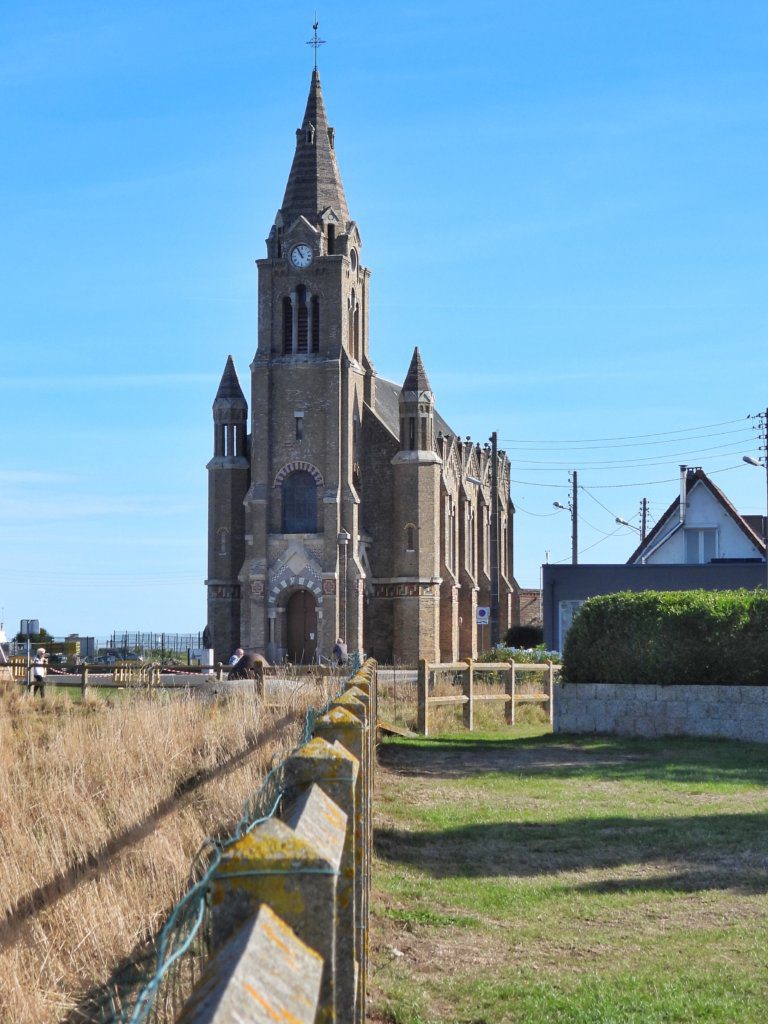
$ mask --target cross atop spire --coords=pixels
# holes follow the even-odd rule
[[[324,45],[326,41],[319,38],[318,31],[319,23],[315,13],[315,19],[313,25],[314,34],[311,40],[307,41],[306,45],[311,45],[314,49],[314,69],[317,70],[317,51],[320,45]]]

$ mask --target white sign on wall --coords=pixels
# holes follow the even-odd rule
[[[562,653],[566,635],[571,626],[574,617],[584,602],[583,600],[567,600],[559,602],[559,644],[557,649]]]

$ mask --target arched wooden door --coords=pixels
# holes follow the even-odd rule
[[[311,592],[304,590],[299,590],[291,596],[286,607],[287,623],[287,654],[290,661],[295,664],[308,663],[314,660],[317,647],[317,615],[315,599]]]

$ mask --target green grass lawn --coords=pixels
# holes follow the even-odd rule
[[[768,1008],[768,748],[757,745],[691,740],[651,741],[555,737],[543,726],[523,726],[506,732],[462,733],[425,740],[394,740],[382,744],[377,782],[370,1020],[401,1024],[526,1022],[532,1024],[764,1024]]]

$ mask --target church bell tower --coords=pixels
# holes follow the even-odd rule
[[[245,552],[239,579],[241,644],[262,651],[271,660],[311,661],[318,656],[330,656],[336,637],[344,637],[350,651],[362,650],[364,572],[359,556],[359,496],[356,481],[363,403],[372,386],[372,368],[368,355],[368,303],[369,271],[360,264],[361,236],[350,215],[336,159],[334,129],[328,125],[319,74],[314,68],[302,125],[296,130],[295,150],[284,197],[266,241],[266,257],[258,261],[258,346],[251,368],[250,486],[245,497]]]

